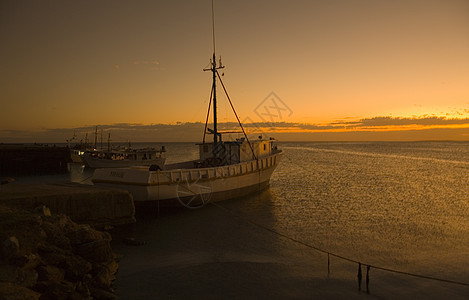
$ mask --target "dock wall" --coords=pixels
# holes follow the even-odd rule
[[[32,210],[45,205],[54,214],[67,214],[74,222],[96,226],[113,225],[121,225],[135,222],[135,208],[132,196],[128,191],[75,184],[8,184],[0,187],[0,203],[8,206],[31,211]]]

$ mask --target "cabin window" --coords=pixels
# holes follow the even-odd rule
[[[264,151],[266,150],[266,144],[263,145]]]

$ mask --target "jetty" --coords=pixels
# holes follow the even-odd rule
[[[44,207],[48,208],[52,214],[64,214],[68,216],[75,222],[81,224],[89,224],[95,227],[122,225],[135,222],[135,208],[132,196],[128,191],[118,189],[102,188],[94,186],[67,183],[59,184],[25,184],[13,183],[0,186],[0,204],[19,209],[30,211]]]

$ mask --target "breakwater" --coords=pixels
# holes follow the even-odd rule
[[[115,298],[111,285],[118,268],[116,257],[110,246],[111,237],[109,233],[95,230],[90,226],[73,222],[70,218],[62,214],[58,215],[52,214],[45,206],[33,212],[14,209],[0,204],[0,299],[111,299]]]
[[[29,211],[35,208],[43,205],[47,207],[55,214],[66,214],[75,222],[83,224],[90,224],[94,226],[101,227],[107,225],[121,225],[135,222],[135,208],[131,194],[125,190],[102,188],[76,184],[8,184],[1,186],[0,194],[0,203],[12,207]]]
[[[14,183],[0,186],[0,299],[115,299],[112,286],[118,267],[116,256],[111,247],[111,236],[108,232],[96,230],[135,222],[135,209],[132,197],[127,191],[72,184],[18,184]]]
[[[46,174],[63,173],[67,172],[67,164],[71,161],[69,147],[60,147],[37,144],[25,145],[27,144],[0,144],[0,176],[33,175]]]

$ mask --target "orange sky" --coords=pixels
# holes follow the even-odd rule
[[[315,1],[235,1],[215,0],[217,51],[226,66],[224,80],[241,119],[319,125],[384,117],[420,119],[435,117],[467,119],[469,114],[469,1],[440,0],[404,1],[347,0]],[[34,132],[55,129],[69,129],[90,126],[123,123],[148,125],[204,121],[210,93],[211,75],[201,70],[208,65],[212,53],[210,1],[17,1],[7,0],[0,3],[0,37],[1,41],[0,92],[2,108],[0,112],[0,142],[12,140],[13,131]],[[260,112],[272,91],[281,102],[284,113],[268,120]],[[226,101],[219,100],[220,122],[234,121]],[[448,135],[435,132],[432,139],[447,139]],[[398,129],[415,130],[407,125]],[[458,138],[467,139],[462,130]]]

